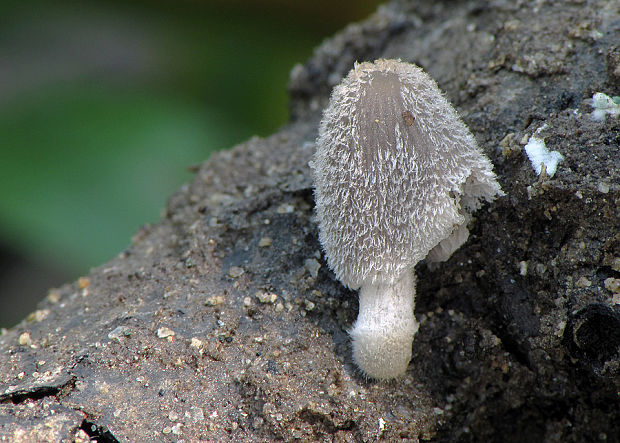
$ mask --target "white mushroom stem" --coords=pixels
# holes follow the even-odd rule
[[[391,285],[381,284],[365,285],[361,287],[359,294],[359,310],[358,317],[350,333],[352,339],[353,357],[356,364],[367,376],[378,379],[391,379],[405,372],[412,356],[412,342],[419,325],[414,316],[415,276],[412,270],[403,273],[400,279]]]

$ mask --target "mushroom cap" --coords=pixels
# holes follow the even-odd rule
[[[490,162],[478,147],[474,138],[432,79],[417,66],[397,60],[379,60],[357,64],[333,91],[320,126],[316,152],[313,161],[316,206],[321,241],[327,256],[329,265],[341,282],[354,290],[365,284],[393,284],[404,270],[410,269],[441,241],[449,237],[454,229],[468,220],[467,213],[479,208],[481,197],[491,201],[501,191]]]

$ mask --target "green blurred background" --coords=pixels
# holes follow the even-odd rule
[[[191,177],[187,166],[205,161],[214,150],[228,148],[254,135],[269,135],[288,120],[286,86],[292,65],[304,62],[321,41],[352,21],[361,20],[375,10],[380,1],[195,0],[123,1],[32,1],[1,0],[0,13],[0,327],[10,327],[34,309],[49,288],[73,280],[122,251],[139,225],[157,221],[168,196]]]

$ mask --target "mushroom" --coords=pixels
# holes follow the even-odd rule
[[[314,175],[315,197],[320,241],[326,254],[329,266],[344,285],[359,292],[359,315],[350,332],[354,362],[366,376],[378,379],[391,379],[405,372],[411,359],[413,338],[419,326],[414,316],[415,279],[414,266],[424,258],[434,262],[446,260],[468,237],[467,225],[473,212],[481,206],[481,198],[490,201],[502,193],[489,160],[477,145],[473,136],[431,78],[417,66],[397,60],[381,60],[357,64],[342,82],[334,88],[320,126],[315,156],[311,163]]]

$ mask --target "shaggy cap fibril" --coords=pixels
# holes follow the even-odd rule
[[[320,126],[316,153],[313,161],[316,205],[320,231],[320,240],[326,252],[329,264],[343,284],[355,290],[364,284],[393,284],[405,269],[411,268],[442,240],[450,236],[456,226],[466,222],[465,212],[477,209],[481,198],[491,200],[501,192],[489,161],[478,147],[472,135],[430,77],[417,66],[394,60],[379,60],[374,63],[359,63],[334,90]]]

